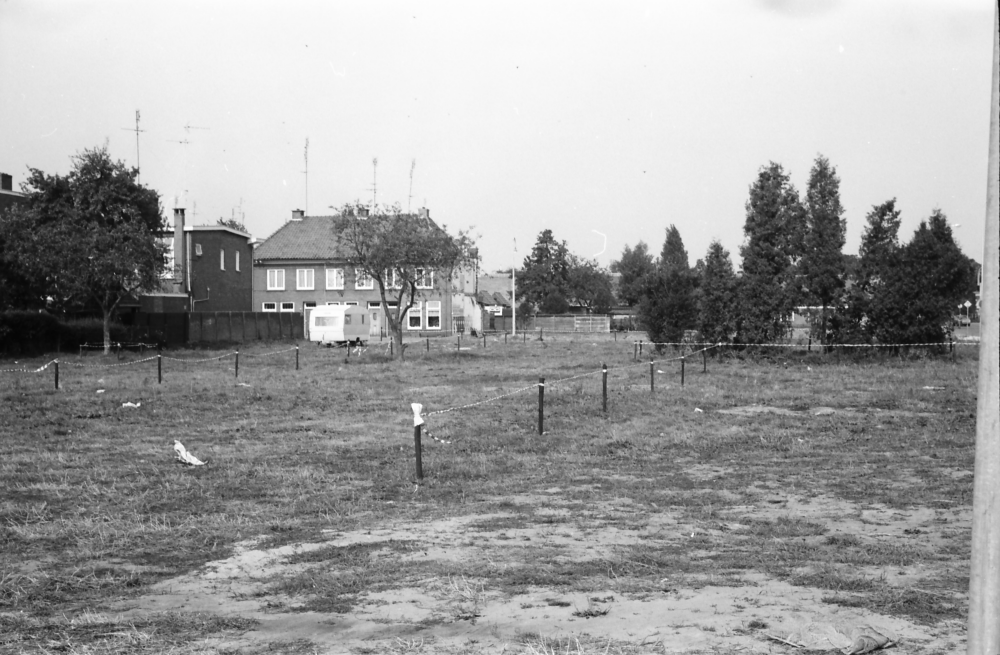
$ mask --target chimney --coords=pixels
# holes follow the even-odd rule
[[[292,221],[300,221],[304,219],[304,211],[299,209],[295,209],[297,210],[292,210]]]
[[[8,174],[4,173],[0,173],[0,190],[12,191],[12,176]]]
[[[176,286],[175,287],[179,292],[183,292],[186,277],[187,257],[185,231],[185,208],[174,208],[174,270],[172,274]]]

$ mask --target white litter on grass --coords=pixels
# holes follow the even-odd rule
[[[699,408],[695,408],[694,411],[697,413],[703,413],[703,410]]]
[[[945,387],[935,386],[925,386],[921,389],[928,390],[945,390]]]
[[[100,394],[105,393],[105,389],[99,389],[95,392],[98,394]]]
[[[141,402],[138,403],[126,402],[122,404],[123,409],[124,408],[137,408],[141,406]]]
[[[189,452],[186,449],[179,440],[175,440],[174,445],[174,449],[178,460],[184,463],[195,466],[201,466],[205,464]]]

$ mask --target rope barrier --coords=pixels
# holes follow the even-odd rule
[[[0,373],[37,373],[41,372],[45,370],[54,363],[55,363],[59,360],[52,360],[47,363],[36,369],[18,368],[4,369],[0,369]]]
[[[246,353],[247,352],[241,353],[243,357],[250,358],[256,358],[263,357],[290,352],[294,352],[298,347],[292,347],[287,349],[277,351],[273,351],[265,353],[256,354]]]
[[[121,362],[112,364],[85,364],[67,361],[66,364],[77,368],[110,368],[128,366],[156,360],[157,356],[153,356],[147,358],[125,362]]]
[[[216,357],[201,359],[190,359],[169,357],[164,355],[162,359],[166,360],[179,362],[187,364],[200,363],[215,361],[223,359],[227,357],[237,355],[238,351],[232,351]]]

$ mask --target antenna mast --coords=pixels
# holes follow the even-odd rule
[[[120,128],[127,131],[134,131],[136,134],[136,155],[137,159],[136,166],[137,171],[140,169],[139,146],[139,133],[146,131],[139,128],[140,120],[140,112],[137,108],[135,112],[135,128]],[[137,183],[139,183],[141,179],[140,174],[137,172]]]
[[[408,202],[408,206],[407,213],[411,213],[412,195],[413,178],[415,167],[415,159],[413,159],[411,163],[410,176],[410,181]]]
[[[305,214],[308,215],[308,157],[309,141],[308,136],[305,141],[304,157],[305,165],[305,172],[304,170],[305,178]]]
[[[373,167],[373,188],[372,186],[373,195],[372,212],[374,213],[375,209],[377,205],[377,164],[378,162],[377,157],[372,159]]]

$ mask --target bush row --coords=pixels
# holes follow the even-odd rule
[[[103,322],[99,319],[93,318],[62,321],[56,316],[43,312],[21,311],[0,312],[0,352],[6,355],[31,355],[61,350],[73,350],[85,343],[103,343]],[[128,341],[128,328],[114,322],[111,326],[111,341]]]

